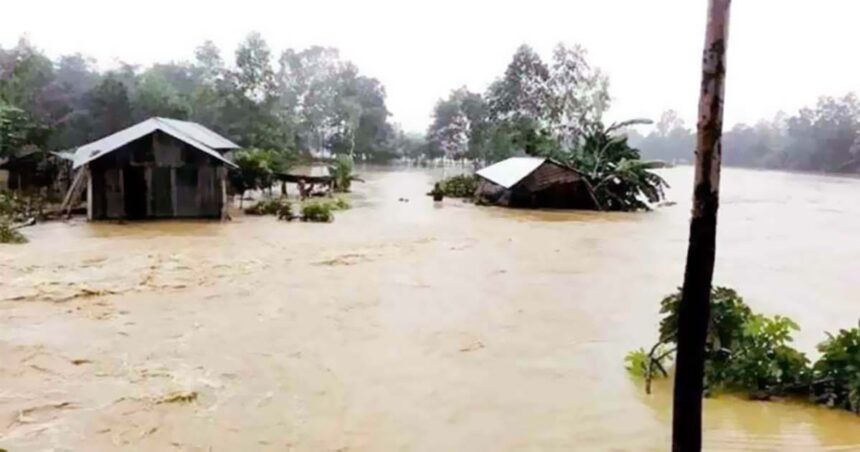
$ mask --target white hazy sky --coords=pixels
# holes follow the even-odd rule
[[[690,124],[695,116],[707,0],[573,0],[485,1],[451,0],[413,1],[399,0],[312,0],[300,1],[228,0],[150,0],[143,2],[87,0],[0,0],[0,46],[12,46],[23,33],[51,56],[79,51],[97,58],[102,67],[109,67],[118,59],[137,64],[192,59],[194,48],[206,39],[215,40],[229,61],[238,42],[250,31],[260,31],[275,51],[318,44],[338,47],[344,57],[356,63],[364,74],[380,79],[386,87],[393,120],[412,132],[425,130],[435,101],[460,85],[480,92],[504,70],[518,44],[529,43],[547,58],[555,42],[584,44],[592,62],[610,75],[613,103],[609,119],[657,118],[664,109],[675,108]],[[858,57],[860,0],[734,0],[729,49],[726,114],[727,123],[756,121],[782,110],[792,112],[824,95],[839,95],[860,89],[860,61]]]

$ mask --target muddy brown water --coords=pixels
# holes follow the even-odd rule
[[[660,382],[651,397],[623,370],[623,354],[655,340],[658,300],[681,283],[692,171],[678,167],[663,172],[672,185],[668,197],[679,204],[638,214],[518,211],[472,206],[450,199],[436,206],[424,195],[441,170],[363,170],[368,183],[356,185],[352,210],[338,213],[334,224],[285,224],[270,218],[239,217],[229,224],[202,222],[158,222],[127,224],[52,223],[27,229],[29,245],[0,247],[0,447],[12,450],[420,450],[667,450],[670,430],[670,382]],[[803,327],[795,342],[811,355],[826,331],[856,325],[860,312],[855,288],[860,259],[859,179],[729,169],[724,172],[716,282],[737,288],[757,311],[791,316]],[[752,402],[724,395],[705,402],[706,446],[713,450],[860,450],[860,417],[798,402]]]

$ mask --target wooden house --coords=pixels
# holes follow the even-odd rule
[[[69,199],[74,190],[81,190],[86,183],[87,201],[87,215],[89,220],[116,219],[192,218],[217,218],[226,216],[227,196],[227,169],[236,166],[224,155],[238,147],[235,143],[196,123],[155,117],[78,148],[75,154],[73,168],[79,172],[71,189]]]
[[[513,157],[481,169],[476,174],[481,178],[475,195],[480,202],[510,207],[544,208],[597,209],[598,205],[591,186],[583,176],[573,168],[548,158],[532,157]]]

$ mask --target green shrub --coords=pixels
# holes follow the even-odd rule
[[[743,391],[755,398],[767,398],[773,395],[796,391],[805,387],[809,381],[808,358],[788,345],[792,340],[791,332],[799,330],[798,325],[786,317],[776,316],[771,318],[753,313],[740,296],[732,289],[717,287],[711,292],[711,313],[705,347],[705,384],[708,394],[716,390],[725,389]],[[681,290],[662,299],[660,311],[664,316],[660,323],[660,337],[650,353],[640,356],[638,351],[628,355],[628,368],[642,361],[647,365],[654,360],[662,368],[665,364],[659,360],[669,360],[677,343],[678,317],[681,301]],[[656,373],[652,370],[640,373],[649,381]],[[665,352],[663,347],[671,347]]]
[[[352,157],[346,155],[338,156],[331,168],[331,173],[333,184],[333,191],[341,193],[349,192],[353,178],[353,173],[354,163]]]
[[[818,349],[822,354],[821,358],[816,362],[813,368],[813,379],[812,396],[815,401],[833,407],[838,407],[850,410],[855,413],[860,414],[860,328],[853,328],[848,330],[840,330],[838,334],[834,336],[828,333],[828,339],[818,345]]]
[[[276,216],[280,219],[288,220],[289,221],[293,219],[292,206],[290,202],[285,198],[264,198],[252,206],[245,209],[245,213],[249,215],[271,215]]]
[[[311,201],[302,205],[302,221],[309,222],[330,222],[334,220],[333,210],[333,205],[329,202]]]
[[[11,222],[8,217],[0,216],[0,243],[15,244],[19,244],[26,243],[27,241],[26,237],[21,234],[18,230],[12,228]]]
[[[340,197],[334,197],[330,203],[334,211],[335,210],[347,210],[351,208],[351,204],[347,199]]]
[[[747,320],[741,329],[741,336],[725,361],[717,382],[729,387],[747,391],[755,398],[765,398],[774,394],[782,394],[807,387],[809,383],[809,361],[806,356],[788,345],[792,340],[792,332],[799,331],[799,326],[790,319],[780,316],[770,318],[753,313]]]
[[[451,177],[438,182],[438,183],[434,188],[434,192],[438,188],[444,196],[456,198],[469,198],[473,197],[478,187],[479,179],[477,175],[460,175]]]

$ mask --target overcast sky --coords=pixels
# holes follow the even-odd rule
[[[303,48],[314,44],[339,47],[344,58],[354,61],[365,75],[376,77],[384,83],[393,120],[412,132],[425,130],[435,101],[463,84],[479,92],[503,72],[517,46],[527,42],[547,58],[555,42],[580,43],[589,50],[590,60],[610,75],[613,102],[610,119],[645,117],[656,119],[664,109],[674,108],[691,124],[695,116],[707,0],[530,0],[508,1],[434,0],[430,1],[346,0],[269,1],[257,0],[150,0],[143,2],[84,0],[0,0],[0,45],[10,47],[23,33],[51,56],[79,51],[97,58],[103,68],[120,59],[135,64],[192,59],[194,48],[208,38],[217,43],[229,61],[238,42],[250,31],[260,31],[276,53],[285,47]],[[819,95],[839,95],[860,89],[859,26],[860,0],[734,0],[729,47],[726,123],[750,122],[814,102]]]

